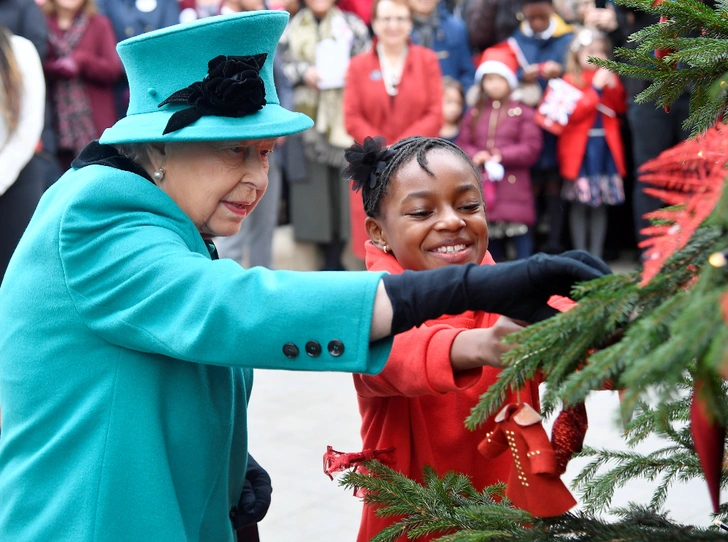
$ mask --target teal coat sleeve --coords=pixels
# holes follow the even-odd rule
[[[134,350],[204,364],[284,369],[377,373],[383,368],[392,343],[388,339],[370,345],[369,336],[375,294],[381,274],[366,272],[305,272],[271,271],[260,268],[245,270],[231,260],[212,260],[195,226],[165,193],[147,181],[128,172],[114,172],[109,179],[109,168],[91,166],[75,172],[80,187],[75,197],[68,199],[60,221],[59,249],[66,285],[78,314],[88,328],[109,343]],[[321,352],[313,357],[307,353],[306,344],[319,343]],[[299,354],[294,357],[284,355],[285,345],[294,345]],[[331,354],[329,344],[340,340],[344,348]]]

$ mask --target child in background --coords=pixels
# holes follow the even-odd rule
[[[518,79],[524,83],[538,83],[543,91],[548,80],[562,75],[570,44],[573,38],[573,28],[565,22],[555,11],[551,0],[525,0],[522,9],[523,21],[508,42],[522,64],[527,64],[527,68],[518,70]],[[544,251],[552,253],[560,253],[563,222],[563,210],[560,195],[562,183],[556,157],[556,137],[545,131],[541,156],[532,171],[532,179],[539,210],[544,208],[548,217],[548,237]]]
[[[588,57],[607,58],[610,51],[610,43],[605,34],[596,29],[585,29],[579,32],[572,45],[564,80],[580,89],[583,93],[558,141],[558,156],[561,173],[565,180],[562,197],[571,202],[570,213],[570,230],[573,247],[577,249],[588,249],[593,256],[601,257],[607,226],[607,205],[618,205],[624,203],[623,177],[626,173],[625,159],[619,117],[626,112],[626,94],[618,77],[609,71],[588,63]]]
[[[448,76],[443,76],[443,125],[439,133],[440,137],[454,143],[460,131],[460,125],[465,109],[465,95],[462,85],[455,79]]]
[[[476,449],[495,423],[492,419],[472,433],[464,427],[464,420],[481,395],[496,381],[502,354],[510,348],[501,342],[502,337],[522,329],[520,324],[503,316],[480,312],[468,312],[457,316],[445,316],[396,336],[387,366],[378,376],[354,375],[362,422],[363,449],[380,450],[393,449],[386,464],[421,483],[423,467],[429,464],[440,476],[452,470],[469,475],[477,489],[508,479],[512,461],[509,453],[487,461]],[[488,233],[479,173],[463,150],[443,139],[415,136],[400,141],[390,147],[349,166],[355,189],[361,188],[367,217],[366,226],[370,241],[366,243],[366,269],[401,273],[405,270],[422,270],[469,263],[491,265],[493,261],[487,251]],[[396,519],[375,516],[374,508],[364,504],[358,542],[368,541]],[[529,382],[519,393],[522,401],[539,410],[538,382]],[[570,302],[561,297],[554,305],[558,310]],[[508,401],[515,401],[515,393]]]
[[[468,154],[478,168],[483,168],[483,179],[490,238],[489,250],[496,262],[507,260],[507,242],[514,244],[516,259],[526,258],[533,253],[533,236],[531,230],[536,220],[530,168],[538,159],[542,148],[542,131],[533,121],[534,109],[510,98],[512,92],[518,84],[515,73],[517,68],[511,57],[497,47],[486,51],[483,57],[484,61],[475,74],[479,92],[476,104],[465,115],[456,144]]]

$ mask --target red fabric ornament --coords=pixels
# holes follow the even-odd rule
[[[645,214],[645,218],[663,220],[665,224],[650,226],[641,231],[648,237],[638,245],[646,249],[642,285],[646,284],[658,273],[662,266],[674,252],[684,247],[698,226],[711,214],[721,195],[726,177],[725,165],[728,161],[728,131],[721,121],[703,134],[665,151],[656,158],[649,161],[640,168],[640,180],[657,188],[646,188],[645,192],[677,208],[660,210]]]
[[[555,420],[552,429],[551,443],[556,455],[557,474],[564,474],[568,463],[574,454],[581,451],[588,426],[588,421],[587,412],[584,403],[580,403],[572,407],[562,410]]]
[[[376,450],[366,449],[361,452],[351,453],[340,452],[335,450],[330,446],[327,446],[327,450],[323,457],[323,469],[325,474],[333,481],[332,473],[341,472],[351,468],[356,473],[361,466],[361,463],[372,460],[377,460],[386,465],[391,466],[394,462],[393,453],[395,449],[392,447],[386,449]],[[354,496],[359,497],[365,497],[363,488],[354,487]]]
[[[556,456],[541,422],[542,418],[528,403],[506,405],[495,418],[496,426],[478,446],[479,453],[492,460],[510,449],[514,462],[506,488],[506,496],[517,507],[539,517],[550,517],[564,514],[577,503],[560,478],[556,461]]]
[[[707,403],[702,395],[704,391],[704,382],[697,379],[694,384],[693,397],[690,412],[690,429],[695,449],[699,457],[701,466],[707,483],[714,511],[717,515],[720,505],[720,485],[723,467],[724,447],[726,428],[720,425],[708,409]]]

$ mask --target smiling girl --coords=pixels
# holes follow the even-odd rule
[[[386,368],[377,376],[354,375],[362,423],[363,449],[380,450],[394,448],[389,465],[412,479],[422,482],[423,466],[430,465],[441,475],[452,470],[470,475],[476,489],[507,480],[511,465],[509,453],[494,460],[486,460],[477,452],[477,446],[492,427],[492,420],[475,432],[465,430],[464,421],[480,396],[495,382],[502,355],[508,348],[500,339],[523,328],[518,322],[496,314],[470,311],[456,316],[444,316],[396,336]],[[408,270],[425,270],[471,263],[489,265],[494,263],[488,252],[488,230],[479,174],[466,154],[447,140],[415,136],[401,141],[386,149],[372,149],[372,139],[364,144],[371,149],[369,165],[350,161],[349,171],[356,189],[361,188],[367,217],[366,225],[370,240],[366,245],[367,270],[398,274]],[[370,540],[395,519],[376,517],[373,507],[365,505],[358,540]],[[521,399],[539,409],[538,383],[532,382],[519,392]]]

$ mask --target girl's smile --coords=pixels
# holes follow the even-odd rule
[[[488,235],[482,193],[479,185],[480,181],[469,162],[449,150],[435,149],[426,154],[426,165],[434,176],[425,171],[414,158],[402,166],[391,178],[387,193],[382,200],[380,218],[367,218],[367,227],[373,242],[378,246],[388,246],[403,268],[414,270],[432,269],[454,264],[481,263],[487,249]]]

